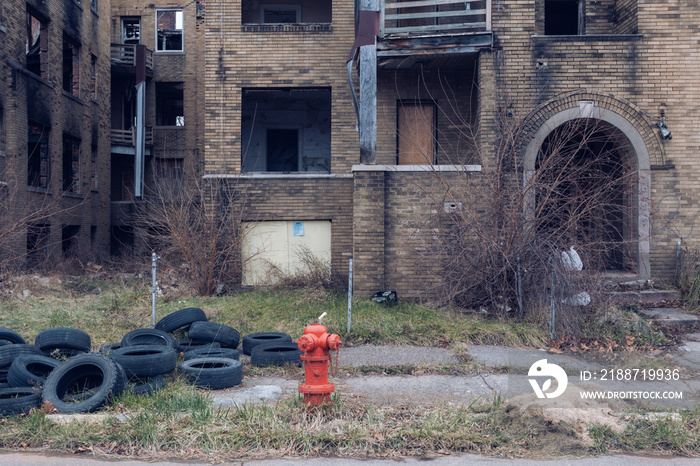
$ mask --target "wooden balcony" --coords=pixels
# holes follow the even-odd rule
[[[381,0],[380,17],[380,38],[416,36],[440,36],[467,33],[480,33],[491,32],[491,0],[414,0],[392,1]]]
[[[135,138],[135,131],[133,127],[127,130],[111,129],[111,142],[113,145],[134,147],[136,143]],[[147,125],[145,135],[145,143],[148,147],[153,145],[153,128]]]
[[[136,45],[128,44],[116,44],[112,43],[111,46],[111,55],[110,53],[111,63],[115,66],[127,70],[136,68]],[[147,73],[153,74],[153,51],[146,48],[145,64]]]

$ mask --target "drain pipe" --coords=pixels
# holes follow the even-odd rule
[[[678,241],[677,244],[676,266],[675,275],[675,283],[678,284],[680,279],[680,265],[681,245],[681,241]]]

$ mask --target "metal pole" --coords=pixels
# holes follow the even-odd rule
[[[351,330],[351,320],[352,304],[353,274],[352,257],[349,260],[349,274],[348,297],[348,316],[347,333],[349,334]]]
[[[155,328],[156,320],[156,292],[157,288],[156,275],[156,262],[159,258],[156,253],[152,253],[152,324]]]
[[[521,273],[520,260],[520,256],[518,253],[517,258],[517,286],[518,300],[519,316],[522,320],[523,315],[522,294],[522,286]]]
[[[555,338],[556,332],[556,325],[555,318],[556,320],[555,309],[555,273],[553,270],[552,274],[551,283],[550,310],[550,336],[552,340]]]

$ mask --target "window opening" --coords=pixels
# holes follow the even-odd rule
[[[243,102],[241,127],[242,141],[242,172],[310,172],[331,173],[331,90],[323,88],[286,88],[284,89],[247,89],[243,91]]]
[[[181,82],[156,82],[156,126],[184,126],[184,84]]]
[[[46,189],[49,187],[50,171],[50,161],[48,147],[48,128],[38,123],[29,121],[28,126],[28,186]]]
[[[98,190],[97,165],[97,161],[98,147],[96,143],[91,146],[91,158],[90,163],[91,181],[90,185],[91,189],[95,191]]]
[[[64,135],[63,140],[63,158],[62,163],[63,167],[63,191],[78,193],[79,191],[79,173],[80,151],[80,140],[71,136]]]
[[[26,42],[26,69],[36,75],[43,77],[46,69],[47,51],[47,28],[46,23],[35,16],[31,13],[27,11],[26,18],[26,27],[27,31]]]
[[[63,90],[76,97],[80,96],[79,95],[79,45],[67,37],[64,36],[63,41]]]
[[[156,51],[183,51],[183,12],[180,8],[176,10],[156,10],[156,24],[157,28]]]
[[[140,44],[140,17],[122,17],[122,43],[124,44],[135,45]]]
[[[155,168],[156,182],[158,186],[158,190],[163,199],[175,200],[179,198],[184,178],[184,159],[180,158],[155,158]]]
[[[581,35],[584,33],[583,26],[583,2],[579,0],[545,0],[545,35]]]
[[[93,100],[97,100],[97,56],[91,53],[91,68],[90,66],[91,73],[91,77],[90,75],[91,80],[90,84],[91,88],[91,97]]]
[[[91,9],[96,12],[98,11],[97,6],[97,0],[91,0]]]
[[[80,225],[64,225],[62,228],[62,237],[61,242],[63,257],[66,258],[70,257],[73,253],[77,252],[78,246],[78,242],[80,230]]]

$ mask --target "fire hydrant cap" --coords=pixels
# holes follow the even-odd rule
[[[298,342],[298,346],[300,350],[308,353],[314,350],[316,346],[317,339],[312,335],[308,335],[306,334],[301,336]]]
[[[338,351],[341,345],[341,340],[339,335],[335,334],[332,334],[328,336],[327,341],[327,346],[330,351]]]

